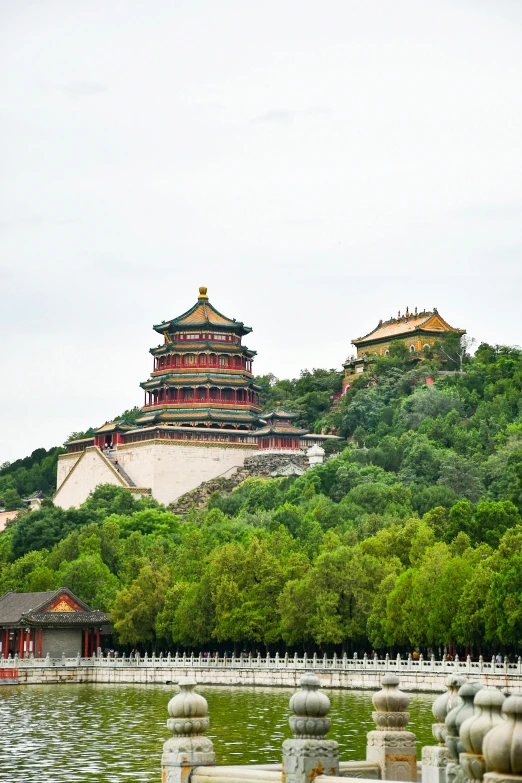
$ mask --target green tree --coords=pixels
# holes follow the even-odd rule
[[[157,617],[164,607],[166,595],[170,579],[167,568],[156,569],[152,564],[145,564],[129,587],[125,587],[117,594],[111,609],[111,619],[119,639],[123,644],[132,644],[152,642],[155,644],[156,636],[156,623]]]

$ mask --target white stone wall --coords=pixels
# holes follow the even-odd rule
[[[93,447],[84,452],[74,466],[74,471],[69,471],[67,478],[60,483],[54,498],[54,504],[63,508],[77,507],[83,503],[95,487],[101,484],[113,484],[122,487],[122,482],[115,472],[97,450]]]
[[[151,442],[119,447],[117,453],[119,463],[137,486],[150,488],[153,496],[158,502],[167,504],[206,481],[212,479],[243,465],[245,458],[257,453],[257,449],[232,448],[217,445],[207,446],[182,445],[174,442]]]
[[[40,664],[34,668],[23,666],[19,668],[20,683],[33,684],[67,682],[142,684],[168,684],[177,683],[181,677],[189,675],[195,678],[198,684],[233,686],[242,685],[268,687],[287,687],[296,689],[304,672],[300,670],[262,670],[214,669],[194,667],[142,666],[138,667],[117,665],[86,667],[45,667]],[[377,690],[381,687],[380,682],[386,672],[366,674],[355,672],[336,672],[315,670],[324,688],[363,690]],[[445,677],[439,674],[410,674],[400,674],[400,690],[411,692],[441,693],[446,691]],[[516,676],[505,678],[498,676],[474,675],[470,678],[485,685],[519,690],[522,685],[522,677]],[[369,715],[372,708],[369,702]]]
[[[57,474],[57,488],[59,488],[76,463],[77,463],[82,453],[76,453],[74,454],[68,454],[60,455],[58,459]]]
[[[246,458],[258,453],[257,449],[237,448],[217,445],[207,446],[183,445],[171,441],[158,442],[151,441],[120,446],[115,454],[121,466],[138,488],[151,489],[153,498],[166,505],[204,482],[224,474],[231,475],[237,468],[242,467]],[[54,500],[55,504],[63,508],[78,507],[99,484],[108,483],[122,486],[122,482],[95,448],[91,447],[80,455],[67,455],[58,462],[58,488]]]

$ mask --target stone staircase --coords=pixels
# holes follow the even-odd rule
[[[136,484],[124,470],[119,463],[117,465],[116,461],[117,457],[113,454],[115,453],[106,450],[102,452],[106,459],[111,463],[114,468],[123,479],[127,483],[129,487],[136,487]]]

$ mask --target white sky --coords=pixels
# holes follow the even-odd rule
[[[0,0],[0,461],[22,457],[38,447],[60,444],[71,431],[95,426],[143,400],[139,382],[146,379],[153,363],[147,349],[160,342],[150,326],[193,306],[199,285],[207,285],[213,305],[255,329],[245,342],[259,353],[254,370],[289,377],[306,367],[339,367],[352,350],[350,341],[406,307],[437,308],[446,319],[482,341],[522,344],[520,301],[522,270],[522,3],[518,0],[222,0],[45,0]]]

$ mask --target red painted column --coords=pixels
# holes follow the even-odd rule
[[[30,633],[29,629],[26,633],[25,648],[25,652],[27,656],[29,656],[30,638]]]
[[[210,400],[210,388],[208,385],[206,388],[206,401],[209,402]]]
[[[24,631],[23,629],[19,629],[19,636],[18,640],[19,654],[20,658],[23,658],[23,649]]]
[[[83,657],[85,658],[89,657],[88,642],[88,629],[84,629],[83,633],[84,637],[84,644]]]
[[[98,651],[101,645],[100,642],[100,630],[98,627],[96,630],[96,654],[98,654]]]
[[[42,640],[42,629],[38,629],[37,651],[37,657],[40,658],[42,657],[42,651],[43,647]]]

